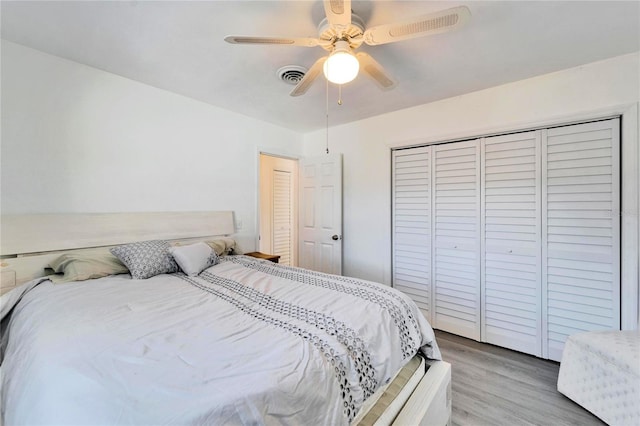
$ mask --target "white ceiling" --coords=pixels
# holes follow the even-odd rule
[[[324,16],[322,1],[139,1],[69,2],[1,1],[2,38],[160,88],[301,132],[325,127],[325,81],[319,78],[304,96],[292,99],[288,94],[293,87],[278,80],[276,72],[281,66],[293,64],[309,67],[325,53],[324,49],[284,46],[230,45],[222,40],[227,35],[290,36],[317,36],[317,25]],[[340,124],[640,50],[640,1],[511,1],[507,2],[461,1],[353,1],[352,10],[363,18],[367,27],[460,5],[468,6],[472,15],[468,24],[458,31],[385,45],[360,48],[375,57],[400,83],[393,91],[383,92],[364,76],[343,87],[343,106],[337,106],[337,90],[332,88],[330,94],[330,126]]]

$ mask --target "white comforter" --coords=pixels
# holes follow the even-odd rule
[[[440,355],[430,326],[410,298],[384,285],[293,268],[241,256],[231,256],[192,279],[181,274],[157,276],[146,280],[132,280],[128,274],[55,286],[49,281],[28,284],[2,297],[2,309],[8,332],[2,371],[2,412],[5,425],[31,424],[344,424],[351,420],[367,398],[420,349],[428,358],[439,359]]]

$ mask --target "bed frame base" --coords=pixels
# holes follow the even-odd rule
[[[409,425],[451,425],[451,365],[443,361],[427,361],[429,367],[412,394],[392,424],[400,426]]]

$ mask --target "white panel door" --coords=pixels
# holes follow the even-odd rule
[[[301,267],[328,273],[337,274],[342,274],[342,154],[332,154],[313,158],[301,159],[299,169],[300,209],[299,225],[300,229],[299,254],[299,263]]]
[[[487,138],[483,140],[481,152],[482,164],[481,172],[483,193],[481,210],[482,236],[482,260],[481,264],[482,296],[482,337],[483,341],[538,356],[542,356],[541,295],[541,201],[540,130]]]
[[[620,328],[620,195],[619,119],[554,128],[543,132],[543,197],[542,201],[543,259],[543,356],[555,360],[560,360],[566,337],[576,332]]]
[[[478,340],[480,339],[480,140],[474,140],[433,146],[432,191],[433,217],[432,224],[433,246],[432,266],[434,293],[432,322],[435,328]]]
[[[428,320],[432,322],[431,271],[431,147],[421,147],[392,151],[392,200],[393,224],[392,285],[412,298]]]

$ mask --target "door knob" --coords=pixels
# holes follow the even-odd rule
[[[336,241],[340,239],[340,237],[336,234],[331,237],[332,239],[332,240]]]

